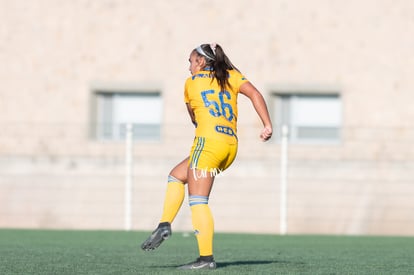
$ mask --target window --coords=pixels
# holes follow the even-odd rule
[[[312,94],[291,93],[287,94],[275,94],[274,101],[275,110],[274,117],[277,125],[287,125],[289,128],[289,139],[294,142],[336,142],[340,140],[341,118],[341,101],[338,94]]]
[[[96,107],[96,138],[103,140],[120,140],[125,138],[127,124],[133,125],[133,137],[137,140],[160,140],[161,128],[162,107],[161,96],[160,92],[117,92],[95,91]]]

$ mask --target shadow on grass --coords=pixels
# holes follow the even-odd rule
[[[270,260],[247,260],[245,261],[230,261],[226,262],[220,261],[221,262],[216,262],[217,266],[217,268],[222,268],[232,266],[239,266],[250,265],[248,266],[257,265],[277,264],[290,264],[291,262],[284,261]],[[176,268],[180,266],[181,265],[157,265],[159,266],[154,266],[152,267],[165,268]]]
[[[217,267],[219,268],[231,266],[253,265],[262,265],[278,263],[285,263],[283,264],[289,263],[285,261],[281,261],[261,260],[247,260],[245,261],[237,261],[221,262],[217,262]]]

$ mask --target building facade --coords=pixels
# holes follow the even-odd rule
[[[238,232],[281,233],[281,195],[282,169],[281,126],[287,124],[289,131],[287,172],[286,229],[288,234],[362,234],[409,235],[414,233],[414,150],[412,144],[414,137],[413,80],[414,61],[410,56],[414,45],[414,1],[265,0],[254,4],[244,1],[200,1],[86,0],[62,1],[43,0],[27,1],[0,0],[0,80],[0,227],[21,228],[120,229],[130,226],[135,230],[150,230],[158,223],[168,174],[172,167],[188,155],[194,131],[183,102],[183,83],[189,75],[188,60],[191,50],[201,43],[217,42],[222,46],[232,61],[265,96],[274,122],[275,135],[272,141],[263,144],[259,139],[261,124],[249,101],[241,95],[239,99],[239,154],[232,167],[217,177],[210,200],[217,231]],[[173,226],[177,231],[191,231],[189,208],[185,202]],[[127,124],[133,125],[133,147],[126,147]],[[128,175],[132,175],[131,204],[126,203]],[[126,165],[128,153],[132,151],[132,163]]]

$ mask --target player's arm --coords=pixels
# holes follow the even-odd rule
[[[186,103],[187,110],[190,116],[191,120],[195,127],[197,127],[197,123],[196,121],[194,112],[189,103]]]
[[[272,124],[266,103],[261,93],[249,82],[245,82],[245,83],[241,85],[240,90],[241,93],[249,98],[253,105],[263,124],[263,129],[260,135],[260,137],[263,141],[267,141],[271,138],[273,130],[272,129]]]

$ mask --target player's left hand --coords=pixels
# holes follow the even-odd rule
[[[260,135],[261,140],[264,142],[270,139],[272,135],[272,128],[270,127],[264,127]]]

